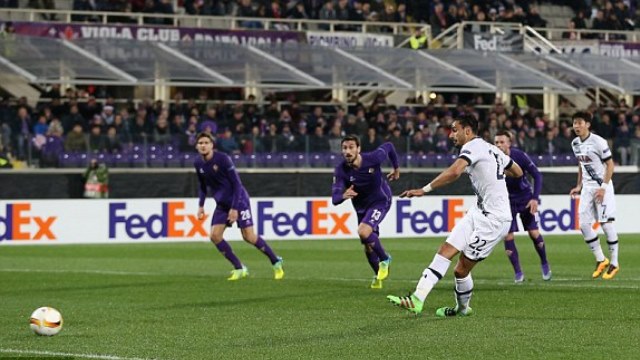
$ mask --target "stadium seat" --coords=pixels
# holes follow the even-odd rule
[[[78,153],[78,165],[81,167],[87,167],[89,164],[90,159],[87,153]]]
[[[133,153],[129,158],[130,163],[132,167],[137,168],[142,168],[147,167],[147,162],[143,155],[141,154],[137,154]]]
[[[197,155],[198,154],[192,153],[182,153],[181,157],[182,159],[182,167],[188,168],[192,168]]]
[[[156,168],[161,168],[165,167],[166,162],[165,160],[165,156],[161,153],[150,153],[148,157],[148,161],[149,167]]]
[[[80,167],[79,162],[78,154],[76,153],[65,153],[67,152],[63,153],[59,156],[59,161],[60,167],[65,168],[73,168]]]
[[[94,157],[99,163],[103,163],[104,164],[108,167],[112,167],[113,165],[113,158],[112,154],[106,153],[99,153]]]
[[[328,159],[325,153],[313,153],[309,155],[309,163],[311,167],[316,168],[320,168],[327,167],[328,165]]]
[[[249,162],[249,158],[245,155],[241,154],[233,154],[231,157],[233,162],[237,168],[244,168],[248,167]]]
[[[436,156],[432,154],[422,154],[424,155],[415,156],[414,158],[414,162],[417,157],[417,167],[427,168],[431,168],[435,167],[435,162]]]
[[[446,155],[438,154],[437,156],[436,154],[434,166],[439,168],[443,168],[448,166],[449,164],[449,159],[448,155]]]
[[[112,158],[113,162],[112,160],[113,167],[122,168],[126,168],[130,167],[130,160],[129,162],[130,155],[128,154],[114,154]]]
[[[166,162],[166,167],[175,168],[183,167],[182,166],[182,161],[179,155],[179,154],[168,153],[165,158]]]

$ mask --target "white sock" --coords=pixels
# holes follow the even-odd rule
[[[610,254],[611,260],[611,265],[618,267],[619,266],[618,261],[618,236],[613,223],[602,223],[602,228],[605,233],[607,238],[607,242]]]
[[[467,277],[463,278],[456,278],[455,281],[456,307],[456,312],[466,313],[472,294],[474,285],[473,280],[470,273]]]
[[[437,283],[446,273],[451,262],[450,260],[438,254],[436,254],[430,265],[424,270],[418,284],[414,295],[424,302],[426,298],[432,289]]]
[[[605,260],[605,257],[601,247],[600,242],[596,233],[593,229],[591,224],[580,224],[581,231],[587,245],[591,250],[595,257],[596,261],[600,262]]]

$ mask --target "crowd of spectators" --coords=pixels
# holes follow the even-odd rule
[[[433,37],[457,22],[466,21],[483,21],[520,23],[538,28],[547,26],[547,21],[540,16],[537,6],[530,0],[349,0],[147,0],[73,0],[72,9],[82,11],[109,11],[127,13],[169,14],[182,13],[194,15],[232,16],[245,17],[283,19],[281,18],[327,20],[425,23],[430,25]],[[640,11],[635,0],[559,0],[548,3],[567,5],[574,9],[575,15],[567,24],[568,31],[561,35],[566,39],[576,39],[580,37],[574,29],[617,30],[632,30],[640,28]],[[27,7],[43,9],[56,9],[55,0],[29,0]],[[145,18],[145,23],[158,24],[174,24],[170,18]],[[73,21],[99,21],[99,18],[86,15],[73,15]],[[0,7],[18,7],[18,0],[0,0]],[[119,18],[111,18],[110,21],[123,22],[136,22],[134,18],[124,15]],[[262,27],[260,22],[246,21],[239,25],[247,28]],[[338,30],[357,30],[357,26],[337,26]],[[44,14],[45,19],[56,19],[54,14]],[[279,29],[286,28],[287,24],[278,24]],[[382,27],[379,31],[384,32],[391,29]],[[601,35],[587,35],[586,37],[597,37]]]
[[[637,6],[637,1],[609,0],[597,0],[593,2],[592,7],[580,7],[575,9],[576,15],[568,22],[568,31],[564,32],[562,38],[573,40],[580,38],[604,38],[603,34],[595,34],[580,37],[578,33],[573,30],[580,29],[609,30],[622,31],[631,31],[640,28],[640,10]]]
[[[531,154],[571,154],[572,133],[570,118],[571,109],[564,101],[559,121],[535,109],[508,109],[498,97],[493,104],[485,105],[482,96],[460,104],[455,94],[446,99],[441,95],[423,106],[422,99],[407,99],[407,105],[396,106],[387,104],[382,94],[369,106],[355,102],[346,105],[306,106],[291,98],[283,105],[275,100],[257,104],[253,98],[232,105],[221,102],[198,103],[194,99],[186,100],[178,92],[170,104],[147,100],[136,104],[116,104],[112,98],[98,100],[90,96],[79,102],[73,89],[61,95],[56,87],[48,94],[53,100],[31,108],[23,98],[14,102],[4,98],[0,104],[0,151],[22,160],[30,154],[35,158],[52,142],[63,144],[62,152],[105,152],[113,154],[125,151],[135,144],[170,144],[180,151],[193,152],[195,136],[199,131],[208,131],[215,135],[218,149],[229,154],[275,153],[279,152],[340,153],[340,139],[347,134],[356,134],[362,137],[362,151],[371,151],[385,141],[392,142],[400,154],[452,154],[456,152],[448,138],[450,124],[458,114],[473,113],[482,121],[481,136],[490,142],[501,128],[513,132],[514,145]],[[640,101],[631,107],[623,101],[610,108],[591,106],[588,110],[595,114],[594,131],[607,139],[615,153],[616,162],[625,165],[636,161],[640,140]],[[57,154],[53,158],[41,159],[41,165],[56,165]]]
[[[539,15],[535,6],[530,5],[531,0],[490,0],[486,1],[462,0],[435,0],[431,1],[421,0],[347,0],[180,0],[176,2],[172,0],[73,0],[72,9],[82,11],[111,11],[127,13],[136,12],[155,14],[172,14],[180,12],[193,15],[231,16],[280,19],[282,18],[350,21],[403,22],[424,23],[432,25],[434,35],[457,22],[467,20],[521,22],[534,26],[545,26],[546,22]],[[51,9],[56,8],[55,0],[30,0],[28,6],[32,8]],[[0,7],[17,7],[17,0],[0,0]],[[74,21],[98,21],[90,16],[76,15]],[[254,27],[260,24],[246,21],[245,27]],[[164,19],[148,19],[152,22],[164,23]],[[118,21],[127,22],[126,16]],[[341,30],[351,30],[345,27]]]

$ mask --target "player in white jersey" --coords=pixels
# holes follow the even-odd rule
[[[522,169],[497,147],[477,137],[478,121],[473,115],[466,115],[454,120],[450,137],[456,146],[461,146],[459,157],[451,166],[440,174],[430,183],[423,188],[404,191],[399,197],[420,197],[433,190],[444,186],[457,180],[464,171],[468,174],[478,201],[455,226],[446,240],[440,247],[432,262],[424,271],[413,294],[406,296],[387,296],[390,302],[416,314],[421,313],[426,298],[435,285],[445,274],[455,256],[461,253],[454,270],[456,307],[437,308],[436,315],[442,317],[472,315],[472,310],[469,306],[473,288],[473,282],[470,272],[477,263],[487,257],[498,243],[508,234],[512,219],[509,198],[504,175],[519,177],[523,175]]]
[[[577,185],[569,192],[572,197],[580,196],[579,211],[580,228],[586,243],[592,251],[597,262],[592,277],[597,278],[602,274],[603,279],[612,279],[617,273],[619,269],[618,256],[618,236],[613,223],[616,209],[614,189],[611,179],[613,174],[614,166],[610,149],[606,140],[590,131],[591,123],[591,114],[583,112],[579,112],[573,115],[573,128],[577,136],[572,142],[573,151],[579,162]],[[607,259],[603,253],[597,234],[592,227],[599,222],[606,236],[611,259]]]

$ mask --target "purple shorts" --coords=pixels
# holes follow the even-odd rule
[[[530,210],[526,207],[528,203],[531,199],[525,200],[519,200],[511,203],[512,221],[511,226],[509,232],[514,233],[519,231],[517,220],[517,216],[519,213],[523,226],[524,230],[528,231],[531,230],[537,230],[538,228],[537,214],[531,214]]]
[[[382,202],[378,203],[374,203],[366,208],[356,210],[358,221],[359,224],[364,223],[370,225],[375,233],[379,233],[378,225],[382,222],[390,208],[391,203],[387,202]]]
[[[247,228],[253,226],[253,220],[250,206],[246,203],[241,201],[238,205],[237,212],[238,210],[238,217],[236,222],[241,229]],[[211,221],[211,226],[225,224],[228,226],[233,226],[227,219],[229,214],[230,208],[226,207],[216,206]]]

